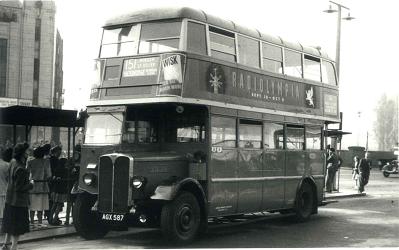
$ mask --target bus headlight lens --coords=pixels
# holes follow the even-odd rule
[[[145,183],[145,178],[140,176],[135,176],[134,178],[133,176],[132,183],[131,181],[133,187],[137,189],[141,188]]]
[[[89,186],[94,185],[95,181],[95,176],[92,174],[86,174],[83,176],[83,180],[85,184]]]

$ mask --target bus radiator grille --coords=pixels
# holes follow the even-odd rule
[[[116,157],[113,162],[113,157],[109,155],[105,155],[100,157],[99,171],[99,189],[98,208],[100,212],[107,213],[126,213],[128,208],[129,180],[129,158],[124,156],[120,156]]]

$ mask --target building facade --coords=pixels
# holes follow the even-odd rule
[[[24,1],[14,0],[12,1],[0,1],[0,107],[5,107],[15,105],[35,106],[60,109],[62,106],[62,90],[63,86],[62,77],[62,56],[63,42],[60,34],[55,27],[55,19],[56,7],[54,1]],[[52,141],[54,131],[50,128],[32,128],[31,133],[32,141]],[[3,127],[3,131],[0,135],[0,143],[6,139],[8,132],[4,132],[4,130],[9,130]],[[55,135],[56,139],[60,137]]]

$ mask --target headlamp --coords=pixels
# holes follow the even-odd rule
[[[134,176],[132,179],[131,183],[134,188],[139,189],[145,184],[146,179],[144,177],[140,176]]]
[[[83,177],[83,179],[84,183],[88,186],[94,185],[95,181],[95,176],[92,174],[85,174]]]

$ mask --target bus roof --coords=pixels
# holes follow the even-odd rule
[[[154,8],[137,11],[132,12],[109,19],[105,24],[104,27],[114,26],[133,23],[137,23],[151,21],[169,19],[180,19],[187,18],[210,24],[218,27],[232,31],[255,38],[278,45],[303,52],[312,55],[331,60],[326,53],[314,47],[308,46],[304,46],[298,42],[289,42],[278,36],[274,36],[260,32],[260,31],[241,26],[231,21],[222,19],[208,14],[203,11],[185,7],[179,8]]]

